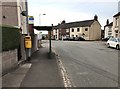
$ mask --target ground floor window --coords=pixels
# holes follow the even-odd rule
[[[85,28],[85,31],[88,31],[88,28]]]
[[[74,37],[74,35],[71,36]]]
[[[115,35],[117,39],[118,35],[118,34]]]

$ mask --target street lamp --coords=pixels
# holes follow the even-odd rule
[[[47,15],[45,14],[39,14],[39,25],[41,25],[41,17],[40,19],[41,15]]]

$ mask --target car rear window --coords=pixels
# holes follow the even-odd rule
[[[120,42],[120,38],[118,38],[118,42]]]

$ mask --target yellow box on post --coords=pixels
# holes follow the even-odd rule
[[[31,36],[25,36],[25,48],[32,48]]]

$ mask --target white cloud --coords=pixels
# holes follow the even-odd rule
[[[70,2],[68,3],[81,2],[118,2],[120,0],[113,0],[115,1],[111,0],[34,0],[34,1],[42,3],[66,3]],[[30,1],[32,0],[28,0]]]
[[[45,16],[41,15],[40,16],[40,21],[41,19],[40,23],[43,25],[49,25],[53,24],[57,25],[59,23],[61,22],[59,21],[66,20],[66,22],[81,21],[82,20],[89,19],[93,19],[94,16],[90,17],[92,16],[87,13],[77,12],[61,9],[59,8],[45,7],[42,8],[34,7],[31,9],[29,9],[29,15],[33,15],[35,19],[35,25],[39,25],[39,14],[41,14],[45,13],[46,15]],[[41,9],[41,13],[40,11]]]
[[[85,12],[84,10],[82,11],[79,9],[83,7],[79,6],[82,4],[80,3],[76,3],[79,2],[88,2],[86,3],[94,2],[117,2],[120,0],[105,0],[107,1],[101,0],[89,0],[91,1],[85,0],[57,0],[34,0],[33,4],[31,0],[29,0],[30,2],[29,11],[29,15],[33,15],[35,19],[35,25],[39,25],[39,14],[45,14],[43,13],[47,14],[45,16],[41,15],[40,18],[41,22],[40,20],[41,25],[46,25],[46,26],[50,25],[51,26],[52,24],[56,25],[62,21],[62,20],[66,20],[66,22],[70,22],[86,20],[93,19],[95,14],[98,14],[99,20],[102,26],[102,30],[103,28],[106,23],[106,19],[110,19],[110,23],[112,20],[112,16],[114,16],[109,14],[108,15],[107,10],[108,12],[111,5],[113,7],[113,11],[111,12],[115,11],[116,12],[114,8],[117,8],[116,4],[114,3],[114,6],[113,3],[108,3],[111,4],[108,8],[106,5],[106,9],[102,8],[101,11],[102,11],[103,9],[104,13],[100,13],[100,11],[98,11],[98,13],[94,13],[94,11],[96,12],[96,9],[94,9],[94,4],[92,10],[93,12],[89,13],[88,12],[88,11]],[[89,9],[89,7],[85,8],[83,9]],[[99,8],[99,7],[100,6],[96,7]],[[115,14],[114,12],[113,14]],[[91,11],[91,8],[90,9]]]

